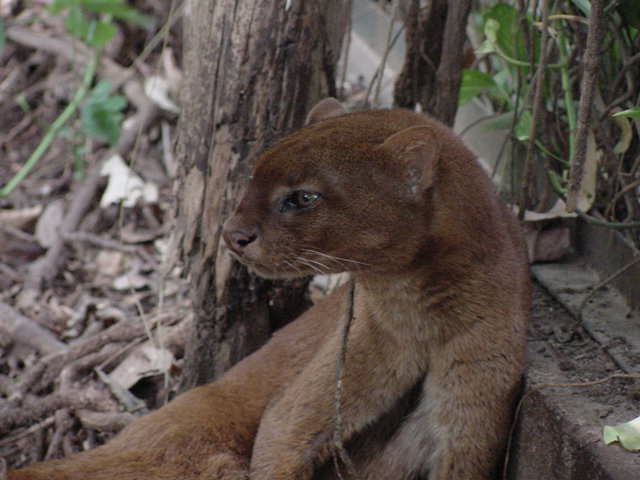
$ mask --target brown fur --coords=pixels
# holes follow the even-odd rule
[[[518,225],[497,198],[490,182],[461,141],[441,123],[404,110],[370,111],[338,116],[332,100],[309,115],[312,122],[330,116],[278,142],[258,159],[252,180],[236,212],[225,227],[225,239],[238,257],[261,275],[284,278],[313,273],[351,271],[355,282],[354,317],[349,335],[343,385],[343,433],[361,478],[375,479],[488,480],[500,457],[509,427],[512,403],[522,374],[529,292],[526,255]],[[106,446],[65,460],[37,465],[10,475],[9,479],[128,479],[179,478],[226,479],[246,478],[250,459],[251,480],[320,478],[336,478],[331,467],[319,467],[330,459],[335,418],[336,361],[340,350],[340,326],[347,303],[344,287],[275,335],[267,345],[228,372],[221,380],[183,395],[170,404],[133,424]],[[306,208],[283,208],[294,191],[319,193]]]

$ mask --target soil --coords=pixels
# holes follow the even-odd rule
[[[108,146],[92,141],[77,143],[78,123],[73,120],[32,172],[10,196],[0,199],[0,391],[0,473],[40,460],[60,457],[101,444],[138,415],[164,404],[177,390],[190,314],[186,283],[179,268],[169,268],[163,261],[168,248],[174,172],[168,159],[177,117],[167,112],[155,112],[126,152],[136,174],[159,189],[158,199],[129,205],[99,205],[109,181],[106,177],[87,190],[91,170],[105,160]],[[541,287],[535,287],[529,346],[529,368],[526,395],[514,439],[513,468],[522,472],[522,452],[527,440],[524,420],[537,418],[526,413],[530,403],[551,402],[559,415],[569,416],[567,431],[580,425],[589,444],[601,443],[601,427],[632,420],[640,408],[640,381],[616,378],[591,386],[583,385],[623,371],[610,352],[625,350],[629,365],[637,365],[640,350],[619,335],[604,339],[584,329],[568,311]],[[14,41],[10,35],[0,59],[0,186],[15,174],[37,146],[51,123],[70,99],[81,77],[74,61],[47,50],[46,42],[38,48]],[[35,34],[64,39],[62,23],[20,5],[16,11]],[[124,70],[136,56],[130,34],[108,55]],[[133,80],[143,85],[145,77],[159,72],[160,50],[156,49],[135,69]],[[44,280],[35,267],[48,256],[57,242],[61,247],[49,264],[49,278]],[[165,22],[168,2],[138,1],[152,5],[160,26]],[[79,147],[91,146],[84,158],[84,175],[73,163]],[[179,36],[172,30],[164,46],[180,52]],[[603,451],[617,462],[624,451],[614,445]],[[136,113],[139,99],[131,97],[125,114],[129,117]],[[540,384],[572,384],[553,388]],[[606,308],[598,314],[607,320]],[[537,478],[582,478],[561,476]]]

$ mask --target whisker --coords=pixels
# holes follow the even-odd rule
[[[311,269],[315,272],[319,274],[323,274],[326,272],[324,272],[314,265],[305,259],[301,257],[297,257],[296,260],[304,265],[305,265]],[[316,263],[318,262],[313,262]]]
[[[290,261],[285,258],[281,260],[283,263],[294,270],[299,274],[302,275],[302,271],[296,266],[294,262]]]
[[[298,256],[299,259],[302,259],[308,262],[318,265],[321,270],[323,269],[326,271],[330,270],[329,266],[321,262],[316,260],[312,260],[306,257],[304,257]]]
[[[316,254],[327,258],[331,260],[343,262],[347,262],[364,265],[366,266],[370,266],[370,264],[368,263],[363,262],[345,258],[329,255],[312,249],[304,248],[302,250],[307,252]]]

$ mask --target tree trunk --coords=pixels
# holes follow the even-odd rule
[[[453,125],[457,108],[462,69],[464,58],[465,31],[472,0],[431,0],[426,7],[421,7],[421,0],[406,0],[408,4],[404,20],[406,29],[407,46],[404,67],[396,82],[394,92],[394,101],[397,106],[413,109],[418,102],[423,110],[449,125]]]
[[[335,94],[334,74],[347,14],[344,0],[302,0],[289,2],[269,0],[194,0],[185,18],[184,64],[186,74],[178,132],[177,154],[181,167],[176,213],[176,230],[174,242],[190,276],[192,299],[195,315],[192,337],[188,343],[181,388],[186,389],[212,380],[265,342],[273,330],[295,317],[306,307],[305,294],[307,281],[271,282],[255,277],[231,258],[221,244],[221,227],[235,206],[239,192],[250,173],[256,156],[274,140],[301,126],[310,107],[322,97]]]

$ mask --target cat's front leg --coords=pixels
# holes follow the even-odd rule
[[[250,479],[255,480],[299,480],[311,478],[315,467],[325,461],[332,454],[336,414],[336,361],[339,355],[341,340],[340,335],[334,335],[284,393],[265,413],[261,421],[252,456]],[[390,408],[398,398],[411,388],[421,374],[419,366],[405,357],[406,350],[392,339],[376,336],[376,326],[371,327],[365,319],[355,319],[350,337],[355,340],[348,344],[344,373],[341,409],[343,442],[347,440]]]

